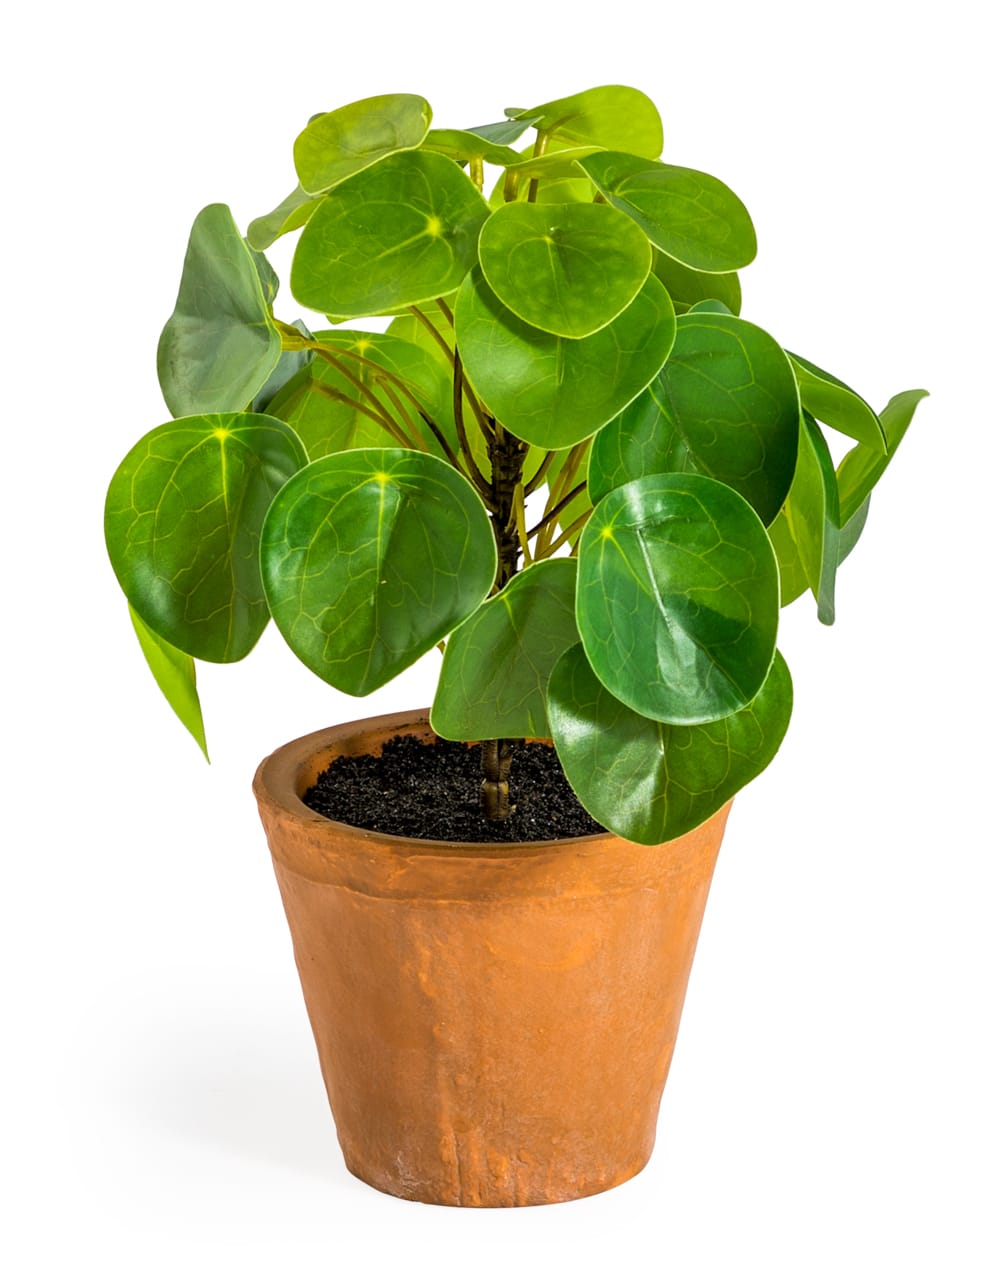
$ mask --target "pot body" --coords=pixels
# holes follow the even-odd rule
[[[254,785],[293,941],[296,962],[345,1161],[351,1172],[376,1188],[403,1198],[448,1205],[507,1206],[559,1202],[603,1191],[638,1173],[651,1155],[659,1105],[728,805],[695,832],[659,847],[638,846],[611,835],[529,844],[459,844],[388,837],[328,820],[305,807],[300,797],[335,756],[375,753],[397,732],[433,738],[425,711],[362,720],[307,736],[278,750],[260,765]]]

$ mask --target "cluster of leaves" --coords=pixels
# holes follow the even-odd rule
[[[811,590],[823,622],[833,622],[836,569],[861,535],[871,492],[906,430],[922,391],[902,392],[880,416],[853,390],[742,317],[738,272],[756,256],[755,232],[743,203],[719,179],[660,160],[663,126],[650,99],[631,87],[603,86],[470,129],[434,129],[426,100],[406,93],[372,98],[314,117],[295,142],[296,190],[242,235],[225,205],[209,205],[194,222],[175,310],[162,333],[157,368],[173,421],[150,431],[121,462],[105,506],[108,549],[149,663],[174,708],[205,747],[192,659],[231,663],[246,656],[272,617],[297,657],[335,688],[360,696],[380,686],[438,643],[445,654],[431,721],[442,737],[477,740],[551,736],[580,800],[604,825],[637,842],[659,843],[699,824],[770,762],[787,727],[792,697],[788,669],[775,647],[779,606]],[[277,237],[301,229],[289,280],[297,302],[327,317],[328,329],[280,321],[272,310],[278,282],[263,252]],[[820,423],[854,441],[838,468]],[[384,333],[349,324],[380,316]]]

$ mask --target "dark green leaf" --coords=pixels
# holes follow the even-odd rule
[[[791,714],[792,688],[787,666],[777,651],[768,678],[754,699],[739,712],[712,722],[690,726],[663,724],[640,715],[615,698],[596,678],[580,645],[565,653],[555,667],[549,685],[549,716],[556,748],[568,780],[586,809],[601,823],[629,841],[651,845],[674,839],[704,822],[771,762],[782,740]]]
[[[326,197],[303,231],[291,267],[291,291],[302,304],[328,314],[345,317],[374,315],[446,295],[456,289],[476,260],[476,242],[489,210],[484,200],[463,170],[443,156],[424,151],[406,151],[389,157],[342,183]]]
[[[675,321],[669,297],[658,281],[649,277],[634,302],[610,324],[585,339],[565,339],[528,326],[504,307],[484,282],[480,271],[474,271],[459,290],[455,311],[457,338],[466,370],[475,389],[496,416],[519,438],[547,449],[560,449],[581,441],[614,416],[650,382],[664,362],[674,339]]]
[[[756,236],[748,212],[738,197],[718,179],[692,169],[650,162],[633,155],[609,151],[580,159],[579,163],[611,204],[632,217],[658,249],[690,267],[707,272],[730,272],[749,264],[756,254]]]
[[[774,654],[779,604],[778,570],[771,545],[756,513],[734,490],[701,475],[657,475],[618,487],[598,504],[580,539],[576,621],[589,660],[601,682],[629,707],[651,718],[673,724],[690,724],[721,718],[748,705],[763,684]]]
[[[486,601],[449,637],[430,721],[440,736],[456,740],[550,736],[544,695],[550,672],[559,656],[578,639],[574,610],[576,565],[573,559],[555,559],[533,565],[515,575],[502,592]]]
[[[885,434],[877,415],[863,399],[838,379],[800,357],[788,352],[799,387],[803,407],[821,422],[882,454],[886,452]]]
[[[800,412],[794,375],[782,349],[766,332],[744,320],[729,316],[690,312],[678,320],[676,340],[669,357],[648,388],[598,434],[593,448],[588,483],[595,502],[625,481],[663,472],[701,473],[722,481],[748,500],[766,524],[773,520],[786,496],[795,470]]]
[[[312,196],[298,186],[270,212],[255,219],[250,223],[247,233],[247,241],[254,250],[265,250],[281,236],[304,225],[320,203],[321,197]]]
[[[837,477],[840,496],[840,514],[842,525],[847,526],[865,502],[894,455],[910,423],[919,402],[929,394],[926,390],[915,389],[902,392],[893,397],[879,417],[886,437],[886,453],[879,452],[860,443],[849,451],[838,468]]]
[[[607,205],[581,204],[545,205],[512,202],[495,211],[482,228],[478,254],[485,279],[502,304],[527,324],[560,336],[579,339],[597,332],[622,312],[633,301],[648,276],[652,257],[648,242],[636,225]]]
[[[209,759],[200,700],[197,691],[195,665],[193,659],[161,638],[148,628],[130,604],[129,614],[143,654],[159,688],[181,722],[198,744],[207,760]]]
[[[255,256],[243,241],[228,208],[221,203],[204,208],[193,223],[175,308],[160,337],[157,360],[160,385],[169,410],[176,416],[243,409],[265,383],[281,355],[281,340],[273,324]]]
[[[432,114],[430,106],[424,98],[409,94],[392,94],[367,98],[313,118],[296,140],[294,147],[295,165],[301,187],[308,193],[317,194],[330,190],[346,179],[392,154],[419,146],[429,130]]]
[[[265,512],[279,487],[307,461],[296,434],[275,418],[252,414],[215,414],[183,418],[159,427],[144,436],[120,464],[109,487],[105,511],[105,534],[111,563],[128,600],[149,629],[183,652],[210,661],[233,663],[251,651],[269,619],[258,564],[258,548]]]
[[[564,146],[593,144],[603,148],[617,148],[640,156],[657,158],[663,149],[662,123],[656,107],[646,95],[631,87],[607,84],[525,110],[512,108],[505,113],[517,120],[531,120],[537,131],[549,134],[548,149]]]
[[[268,602],[278,627],[295,654],[320,677],[344,692],[362,696],[386,683],[444,637],[478,607],[492,586],[496,569],[496,548],[487,512],[470,484],[454,468],[429,455],[401,449],[360,449],[319,459],[293,477],[278,495],[268,513],[262,537],[261,560]]]
[[[710,299],[717,299],[725,304],[733,315],[739,315],[742,301],[739,277],[735,272],[725,273],[710,273],[698,271],[657,252],[654,256],[653,271],[670,293],[678,313],[683,313],[699,302]]]

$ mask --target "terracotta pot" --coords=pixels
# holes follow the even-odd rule
[[[408,1199],[449,1205],[512,1206],[564,1201],[606,1190],[637,1174],[648,1160],[702,915],[729,806],[693,833],[657,848],[637,846],[612,835],[509,845],[460,844],[385,836],[328,820],[305,807],[300,798],[334,756],[379,752],[383,741],[401,731],[432,739],[425,711],[363,720],[318,732],[284,746],[261,764],[254,785],[294,943],[295,956],[345,1162],[352,1173],[378,1189]]]

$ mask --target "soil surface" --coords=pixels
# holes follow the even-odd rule
[[[411,734],[386,741],[381,756],[342,757],[335,759],[304,797],[305,804],[324,816],[372,831],[415,838],[484,843],[533,841],[576,837],[606,830],[584,810],[570,788],[553,748],[541,743],[516,744],[509,778],[513,812],[508,822],[491,822],[479,813],[479,791],[482,778],[479,747],[442,740],[426,744]]]

